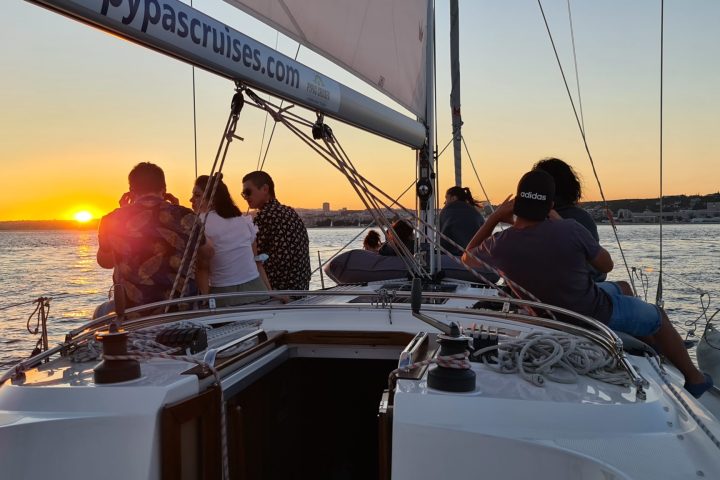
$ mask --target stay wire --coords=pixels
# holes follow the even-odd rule
[[[574,27],[572,19],[572,14],[571,9],[570,0],[567,0],[567,4],[569,23],[571,37],[573,57],[576,81],[577,93],[581,124],[582,130],[585,131],[584,119],[582,101],[580,84],[579,77],[579,71],[576,52],[576,48],[574,32]]]
[[[468,147],[465,141],[465,137],[461,135],[461,139],[472,168],[476,178],[484,195],[487,202],[490,207],[491,211],[494,212],[494,207],[493,207],[488,195],[480,178],[471,155]]]
[[[453,136],[437,155],[438,157],[439,158],[446,150],[452,143],[454,139],[454,134]]]
[[[270,146],[273,139],[277,124],[277,122],[275,122],[271,131],[262,161],[257,169],[257,170],[262,171],[266,162],[267,156],[269,152]],[[294,60],[297,60],[301,46],[299,42],[294,56]],[[278,108],[282,111],[282,107],[284,103],[284,99],[282,99]],[[261,148],[262,150],[262,143]]]
[[[289,119],[284,116],[286,112],[271,112],[271,116],[278,122],[281,122],[311,148],[338,170],[342,170],[336,163],[331,152],[314,142],[308,135],[293,124],[291,120],[296,120],[299,123],[305,125],[313,125],[306,120],[299,117],[295,119]],[[521,298],[520,292],[529,299],[540,302],[533,294],[514,282],[503,272],[497,269],[475,256],[472,252],[468,251],[440,232],[422,219],[418,219],[419,223],[427,227],[434,229],[436,234],[451,245],[465,251],[469,257],[477,262],[499,277],[504,279],[506,283],[517,297]],[[511,297],[507,293],[480,273],[462,262],[439,243],[437,247],[470,273],[488,286],[497,290],[499,295],[503,297]],[[249,97],[256,103],[252,106],[262,109],[269,109],[270,105],[250,90],[246,89]],[[388,194],[368,180],[363,177],[363,181],[370,187],[389,200],[394,200]],[[434,241],[430,237],[419,229],[416,229],[417,233],[429,241]],[[368,194],[375,196],[384,207],[389,209],[388,205],[369,191]],[[415,215],[400,204],[399,206],[404,213]],[[354,184],[355,180],[348,178],[350,182]],[[550,311],[551,318],[556,318]],[[363,176],[358,173],[359,178]]]
[[[336,142],[329,127],[323,129],[322,138],[325,148],[320,148],[318,144],[312,142],[306,134],[285,119],[279,111],[272,114],[276,121],[280,121],[287,126],[289,130],[297,135],[337,169],[346,177],[378,225],[394,231],[387,220],[379,210],[377,203],[367,195],[363,195],[369,191],[365,181],[349,160],[342,160],[340,151],[335,146]],[[404,246],[396,245],[391,241],[391,246],[401,258],[409,271],[417,271],[422,277],[426,274],[419,270],[413,259],[405,257],[412,257]],[[268,108],[257,95],[252,94],[251,98],[257,102],[259,108]],[[342,151],[342,156],[346,155]]]
[[[242,88],[238,86],[234,95],[229,116],[209,174],[210,180],[206,185],[201,198],[211,204],[213,200],[218,186],[222,177],[222,172],[230,144],[234,138],[239,138],[235,133],[240,112],[244,103],[244,99],[241,92]],[[191,230],[168,300],[184,296],[195,264],[200,247],[200,243],[204,233],[206,216],[196,215]],[[179,281],[183,278],[182,286],[178,291]],[[242,102],[239,107],[235,106],[238,99]],[[169,305],[165,309],[165,313],[168,313]],[[186,262],[189,257],[189,263]]]
[[[623,249],[618,235],[617,226],[611,212],[602,187],[586,137],[575,103],[573,99],[565,73],[544,11],[541,0],[537,0],[540,10],[562,78],[581,136],[585,150],[590,161],[593,173],[609,220],[613,228],[614,235],[626,269],[634,295],[637,295],[637,290]]]
[[[379,225],[385,225],[387,230],[393,231],[389,244],[402,260],[405,264],[409,271],[415,271],[420,277],[429,277],[428,274],[421,265],[414,261],[413,252],[410,252],[393,227],[382,214],[376,197],[372,195],[363,177],[359,174],[350,160],[345,158],[344,152],[338,146],[334,137],[329,139],[324,137],[323,141],[337,163],[340,170],[350,182],[352,187],[376,220]],[[340,155],[341,150],[342,152],[342,158]]]
[[[260,166],[264,144],[269,114],[266,110],[265,114],[263,130],[260,147],[259,149],[257,162],[256,165],[256,170],[260,170]],[[279,36],[280,32],[276,30],[276,35],[275,50],[278,51]],[[268,93],[268,101],[270,97]]]
[[[517,297],[522,298],[522,293],[529,299],[540,302],[533,294],[513,281],[503,272],[475,256],[472,252],[468,251],[428,223],[418,218],[418,222],[427,228],[433,229],[436,234],[451,245],[465,251],[469,257],[499,277],[504,279],[506,283]],[[332,153],[316,143],[304,132],[295,126],[289,119],[284,117],[284,112],[271,112],[271,116],[277,121],[282,123],[335,168],[342,171],[342,167],[337,165]],[[503,297],[511,297],[507,293],[498,287],[495,283],[488,280],[484,275],[462,262],[440,244],[434,244],[441,252],[446,254],[462,267],[489,287],[497,290],[499,295]],[[246,89],[247,93],[254,102],[257,108],[265,109],[270,108],[268,104],[253,92]],[[364,182],[373,189],[389,200],[394,200],[388,194],[358,173],[358,177],[362,177]],[[415,229],[419,235],[431,242],[435,241],[420,229]],[[386,208],[390,208],[372,192],[366,192],[376,198]],[[398,206],[407,214],[414,215],[414,213],[401,205]],[[300,118],[297,123],[306,125],[311,124],[307,120]],[[355,184],[356,180],[347,177],[351,184]],[[548,311],[551,317],[555,318],[554,314]]]
[[[360,237],[362,234],[377,223],[374,220],[369,223],[355,236],[343,246],[337,250],[336,249],[328,250],[334,252],[331,257],[330,257],[314,270],[311,272],[311,276],[313,275],[328,263],[331,261],[341,253]],[[414,180],[399,196],[398,195],[392,205],[397,204],[400,200],[416,183]]]
[[[195,178],[199,177],[198,176],[198,153],[197,130],[196,100],[196,87],[195,70],[195,66],[191,64],[192,78],[192,91],[193,113],[193,126],[194,148],[194,166]],[[193,7],[193,2],[194,1],[190,0],[190,7]]]
[[[660,1],[660,69],[659,122],[659,190],[660,196],[659,201],[660,205],[659,226],[659,276],[656,294],[656,305],[661,308],[664,302],[663,299],[663,209],[663,123],[664,101],[663,95],[664,91],[664,0]]]

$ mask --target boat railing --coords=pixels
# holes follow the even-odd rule
[[[645,381],[629,362],[623,350],[622,340],[606,325],[594,319],[560,307],[527,300],[495,296],[480,296],[466,293],[424,291],[422,297],[485,301],[503,305],[502,310],[460,308],[438,304],[424,305],[422,310],[438,314],[453,314],[467,316],[481,316],[511,320],[528,325],[555,329],[587,338],[604,347],[629,375],[638,392],[642,391]],[[243,292],[194,296],[152,303],[128,309],[125,314],[139,314],[144,311],[186,304],[194,304],[194,309],[155,314],[127,320],[121,325],[125,328],[131,330],[187,319],[222,314],[245,313],[258,313],[289,310],[354,309],[362,308],[362,303],[303,304],[302,300],[289,303],[255,304],[209,308],[205,304],[212,304],[211,300],[250,297],[269,293],[265,292]],[[68,333],[64,343],[23,361],[10,371],[18,371],[29,368],[57,353],[62,353],[107,327],[116,318],[116,314],[109,314],[98,318]],[[295,290],[273,291],[271,296],[354,297],[371,297],[370,305],[375,309],[390,308],[397,310],[410,310],[410,305],[374,302],[372,297],[378,297],[379,292],[362,289],[344,289],[339,291],[329,290]],[[572,319],[580,325],[547,318],[509,311],[509,305],[549,311]],[[410,297],[410,292],[393,291],[392,299]],[[7,378],[5,374],[0,383]]]

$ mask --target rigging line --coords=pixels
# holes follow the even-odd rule
[[[270,147],[271,143],[273,139],[277,124],[277,122],[275,122],[272,129],[269,137],[267,146],[258,170],[262,171],[266,162],[267,157]],[[299,42],[294,56],[294,60],[297,60],[301,46]],[[279,109],[281,110],[285,100],[283,98],[280,103]]]
[[[266,109],[265,113],[264,124],[263,130],[260,147],[258,155],[258,159],[256,165],[256,170],[260,170],[260,164],[263,150],[264,142],[268,120],[269,113]],[[279,35],[279,31],[276,31],[276,37],[275,50],[278,51]],[[268,101],[270,98],[270,94],[268,94]]]
[[[198,176],[198,154],[197,131],[196,108],[196,89],[195,70],[195,66],[191,64],[192,74],[192,91],[193,113],[193,125],[194,147],[194,160],[195,178],[199,177]],[[190,7],[193,8],[193,2],[194,1],[190,0]]]
[[[438,247],[440,251],[446,254],[461,266],[486,285],[497,290],[499,295],[505,297],[511,297],[483,275],[469,266],[461,262],[459,258],[452,255],[449,251],[419,228],[414,228],[418,234]],[[518,292],[524,293],[528,298],[540,302],[533,294],[514,282],[503,273],[490,265],[479,259],[471,252],[467,251],[468,255],[483,265],[489,270],[505,280],[507,284],[518,298],[522,298]],[[433,231],[441,238],[447,241],[456,248],[463,249],[465,248],[457,244],[451,239],[440,232],[432,225],[418,217],[416,217],[420,225]],[[334,165],[330,159],[310,141],[304,139],[308,136],[298,129],[295,133],[329,162]],[[391,200],[390,196],[367,180],[365,181],[381,194]],[[398,248],[394,248],[405,264],[403,256],[398,250],[408,251],[402,244]],[[401,205],[398,206],[405,212],[414,215],[413,213]],[[552,318],[555,318],[553,313],[549,312]],[[378,198],[379,203],[385,203]],[[368,192],[369,195],[375,195],[371,192]],[[412,267],[407,269],[411,271]],[[352,182],[352,179],[348,178]]]
[[[390,227],[389,223],[380,210],[377,204],[376,200],[369,191],[364,179],[357,171],[349,160],[345,161],[340,153],[347,157],[345,153],[335,145],[336,141],[330,129],[325,130],[322,139],[325,146],[324,149],[316,143],[311,141],[307,135],[294,125],[290,124],[282,115],[278,115],[277,121],[282,121],[290,131],[294,133],[324,158],[333,166],[346,176],[352,187],[375,220],[380,226]],[[409,270],[414,270],[410,264],[403,257],[403,260]],[[256,96],[251,97],[256,101],[261,100]],[[373,207],[369,207],[372,202]]]
[[[453,137],[451,137],[450,141],[446,144],[438,154],[438,158],[441,156],[453,141],[454,139],[454,135],[453,133]]]
[[[492,212],[495,210],[491,202],[477,171],[464,138],[461,134],[461,139],[464,146],[467,154],[470,161],[471,166],[473,170],[477,180]]]
[[[333,166],[346,176],[352,187],[356,192],[378,224],[390,230],[394,231],[388,221],[377,208],[372,209],[369,205],[370,202],[368,197],[373,197],[373,201],[380,200],[369,191],[367,185],[368,181],[364,178],[356,170],[352,175],[349,171],[349,166],[340,159],[337,151],[331,150],[327,135],[323,137],[325,148],[310,140],[310,137],[301,130],[287,121],[281,114],[278,119],[308,145]],[[412,255],[402,242],[395,246],[391,241],[391,246],[401,258],[408,271],[413,271],[422,276],[428,276],[422,267],[415,262]],[[252,98],[256,101],[261,100],[256,96]],[[363,188],[363,193],[360,192],[359,188]],[[357,179],[362,179],[362,183]]]
[[[321,265],[311,272],[311,276],[313,275],[342,252],[361,236],[368,228],[377,223],[373,220],[364,227],[359,233],[343,246],[338,250],[327,250],[334,252],[331,257],[324,261]],[[414,186],[416,182],[414,180],[394,201],[391,205],[397,204],[402,197]]]
[[[706,325],[710,320],[707,315],[709,309],[711,304],[711,299],[709,294],[704,293],[700,295],[701,313],[693,320],[687,321],[683,324],[687,327],[691,327],[686,331],[686,340],[690,337],[695,335],[696,330],[698,321],[704,316],[706,320]],[[707,304],[705,304],[704,297],[707,296]]]
[[[341,168],[341,171],[350,182],[353,188],[379,224],[388,223],[382,214],[378,204],[378,198],[372,194],[364,180],[340,146],[336,144],[336,140],[330,132],[330,139],[324,137],[323,139],[327,148],[332,152],[333,157]],[[386,226],[393,234],[390,239],[390,245],[396,252],[405,264],[409,271],[414,271],[421,276],[428,276],[423,267],[414,261],[413,253],[406,247],[390,223]],[[340,151],[343,154],[341,159]],[[371,209],[370,204],[374,207]]]
[[[709,292],[705,290],[695,286],[682,279],[682,278],[673,274],[670,274],[666,272],[664,272],[664,276],[666,276],[670,278],[670,279],[682,284],[690,288],[695,291],[695,293],[701,294],[703,293],[707,293]]]
[[[334,153],[337,158],[341,157],[343,162],[350,167],[354,178],[359,180],[364,193],[373,204],[377,212],[377,214],[381,219],[385,220],[384,216],[378,204],[380,200],[376,195],[372,194],[368,185],[369,182],[360,174],[347,154],[330,130],[332,141],[329,147],[335,150]],[[400,239],[392,225],[388,225],[389,229],[393,234],[391,238],[390,245],[400,256],[407,256],[407,260],[406,264],[409,270],[413,270],[412,266],[414,266],[417,273],[422,276],[430,276],[424,267],[414,260],[414,252],[411,252]],[[388,196],[391,201],[392,197]]]
[[[284,125],[301,140],[338,170],[342,171],[342,167],[336,165],[332,153],[316,143],[303,131],[296,126],[280,112],[272,112],[273,117]],[[486,267],[489,271],[504,279],[515,295],[520,298],[519,292],[523,293],[532,300],[539,301],[533,294],[514,282],[505,274],[475,256],[472,252],[465,250],[470,257]],[[489,287],[497,290],[500,296],[507,297],[512,297],[476,270],[463,263],[439,244],[439,249],[450,256],[453,260]],[[268,103],[263,100],[250,90],[245,90],[258,108],[266,109],[270,108]],[[451,239],[440,232],[433,226],[418,218],[420,223],[435,230],[435,233],[457,248],[464,249],[464,246],[460,246]],[[389,200],[394,200],[388,194],[368,180],[363,179],[367,184]],[[430,237],[420,230],[416,229],[417,233],[432,242]],[[373,195],[385,208],[389,208],[385,203],[371,192],[366,193]],[[398,205],[404,212],[414,215],[414,212],[410,212],[406,207]],[[383,217],[379,223],[387,223],[387,220]],[[352,185],[356,181],[351,178],[347,177]],[[308,124],[303,119],[297,123]],[[550,315],[555,318],[551,311]],[[358,177],[363,177],[358,173]]]
[[[573,57],[576,81],[578,101],[580,116],[582,130],[585,131],[584,119],[581,95],[581,92],[579,78],[579,72],[577,59],[576,52],[576,46],[575,42],[574,29],[571,10],[570,0],[567,0],[567,5],[569,22],[571,37]]]
[[[584,147],[592,167],[593,174],[596,180],[606,213],[613,228],[613,232],[633,291],[634,295],[637,296],[637,290],[623,249],[618,234],[617,227],[605,196],[595,165],[592,155],[589,148],[583,127],[580,121],[579,115],[570,91],[568,82],[551,32],[548,23],[541,0],[537,0],[541,13],[554,53],[563,81],[580,133]]]
[[[210,179],[205,187],[202,198],[207,198],[208,205],[212,203],[221,175],[229,147],[235,135],[238,118],[244,104],[244,99],[239,89],[233,97],[230,113],[209,175]],[[183,297],[193,270],[200,246],[200,242],[204,234],[206,215],[203,219],[201,215],[195,215],[192,227],[173,284],[168,300],[174,299],[181,278],[185,273],[178,296]],[[169,305],[165,309],[165,313],[168,313]],[[189,263],[185,263],[189,257]]]
[[[433,76],[435,80],[433,82],[433,99],[434,105],[433,109],[434,117],[434,151],[430,152],[433,156],[434,160],[432,185],[434,189],[435,211],[439,211],[439,184],[438,171],[439,167],[438,140],[438,120],[437,83],[436,79],[437,65],[437,59],[436,50],[437,46],[436,39],[436,23],[433,18]],[[435,225],[439,225],[439,218],[436,214],[433,218],[434,218]],[[433,0],[433,13],[436,9],[436,1]]]
[[[510,296],[492,282],[491,282],[484,276],[470,267],[461,262],[461,261],[440,245],[440,250],[445,253],[451,256],[451,258],[486,285],[497,290],[500,296]],[[315,144],[304,138],[307,137],[303,132],[298,129],[293,133],[295,133],[312,148],[330,163],[334,165],[332,161],[328,158],[324,152],[316,148]],[[491,271],[500,277],[505,279],[508,285],[516,285],[505,275],[478,259],[478,261],[487,267]],[[437,230],[440,237],[450,242],[449,243],[457,248],[463,248]],[[429,240],[432,241],[429,236],[425,234],[422,230],[416,229],[417,233]],[[374,188],[383,195],[391,199],[387,194],[377,187],[368,182]],[[529,298],[536,299],[533,295],[525,290],[521,287],[517,286],[519,290],[525,291]],[[419,218],[417,219],[423,226],[427,227],[431,225]],[[398,206],[406,213],[414,214],[401,205]],[[477,259],[473,254],[469,252],[470,256]],[[400,259],[405,263],[404,257]],[[409,272],[413,270],[412,268],[408,268]],[[287,123],[286,126],[291,127]],[[382,199],[378,201],[382,203]]]
[[[659,129],[659,189],[660,197],[659,201],[660,205],[659,226],[659,275],[656,293],[656,305],[662,307],[664,302],[662,296],[663,291],[662,287],[663,273],[663,117],[664,103],[663,99],[664,87],[664,0],[660,1],[660,68]]]
[[[421,228],[415,228],[416,232],[435,246],[443,253],[449,255],[452,259],[484,283],[497,290],[500,296],[509,296],[484,276],[469,266],[464,264],[456,257],[429,235]],[[533,300],[539,301],[533,294],[518,285],[501,272],[476,257],[472,252],[468,252],[471,258],[475,259],[489,270],[505,280],[518,298],[522,298],[518,292],[524,293]],[[421,226],[429,230],[448,242],[455,247],[464,250],[464,247],[457,244],[451,239],[443,234],[434,226],[418,217],[417,219]],[[368,181],[367,182],[375,189],[384,196],[391,199],[389,195]],[[413,213],[401,205],[398,206],[407,213]],[[407,250],[402,243],[399,247],[403,252]],[[394,248],[399,254],[402,258],[402,254],[398,252],[398,248]],[[550,315],[555,318],[551,311]],[[371,191],[367,194],[373,195]],[[378,199],[382,204],[382,200]]]

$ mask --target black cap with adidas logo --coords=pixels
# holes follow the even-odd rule
[[[530,220],[544,220],[548,215],[553,206],[555,194],[555,183],[552,176],[546,172],[541,170],[534,170],[523,175],[518,184],[516,198],[515,196],[513,212],[516,216]]]

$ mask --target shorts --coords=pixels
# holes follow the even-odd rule
[[[654,335],[660,328],[662,320],[662,315],[660,309],[656,305],[645,302],[634,296],[623,295],[619,286],[613,282],[600,282],[596,284],[610,297],[612,304],[612,314],[608,324],[611,329],[629,334],[636,337],[644,337]]]

